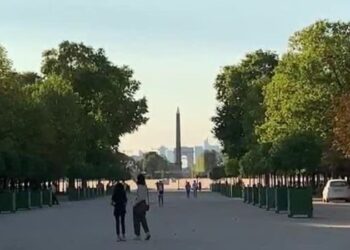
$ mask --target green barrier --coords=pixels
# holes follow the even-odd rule
[[[257,205],[259,201],[258,187],[257,189],[257,187],[253,187],[252,192],[252,203],[253,205]]]
[[[78,201],[80,197],[79,192],[79,191],[80,190],[71,188],[69,189],[68,190],[68,200],[71,201]]]
[[[238,198],[242,198],[242,188],[239,186],[232,186],[231,191],[231,197]]]
[[[30,206],[33,207],[37,207],[42,208],[43,204],[43,195],[42,191],[32,191],[31,194],[31,202]]]
[[[287,211],[288,209],[288,200],[287,193],[288,195],[287,188],[288,187],[277,187],[275,190],[275,197],[276,207],[275,212],[278,213],[281,211]]]
[[[312,193],[312,188],[308,187],[304,187],[306,188],[289,188],[288,191],[288,217],[292,217],[296,215],[302,215],[306,216],[310,218],[313,216],[313,212]]]
[[[16,202],[15,193],[13,192],[2,192],[4,193],[0,193],[0,213],[3,212],[13,212],[13,214],[16,210]]]
[[[232,185],[227,185],[226,188],[226,196],[231,198],[232,196]]]
[[[247,187],[243,187],[242,191],[243,201],[245,203],[249,202],[248,201],[248,188]]]
[[[253,197],[252,192],[253,194],[253,188],[252,187],[248,187],[247,190],[248,195],[247,196],[247,203],[249,204],[253,202]]]
[[[91,188],[89,188],[89,199],[92,199],[94,195],[93,194],[93,189]]]
[[[260,208],[265,207],[266,205],[266,188],[264,187],[259,187],[258,191],[259,199],[258,203]]]
[[[43,190],[42,193],[43,201],[43,205],[46,205],[50,207],[52,206],[52,191],[50,190]]]
[[[16,210],[23,209],[30,209],[31,200],[31,196],[29,191],[18,191],[20,192],[16,192]]]
[[[267,189],[266,187],[266,210],[275,209],[275,188],[268,187]]]

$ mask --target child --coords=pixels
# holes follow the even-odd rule
[[[114,214],[116,222],[117,241],[124,241],[126,240],[125,235],[125,218],[126,210],[127,198],[125,190],[123,184],[122,184],[118,182],[115,187],[114,190],[112,197],[112,204],[114,207]],[[120,236],[120,224],[122,228],[122,236]]]

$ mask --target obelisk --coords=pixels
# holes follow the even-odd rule
[[[178,170],[182,170],[182,162],[181,157],[182,159],[181,146],[181,129],[180,116],[180,112],[179,108],[177,108],[176,119],[176,141],[175,158],[175,165]]]

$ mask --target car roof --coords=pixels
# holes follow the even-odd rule
[[[336,182],[341,181],[342,182],[346,182],[346,180],[342,179],[332,179],[327,182]]]

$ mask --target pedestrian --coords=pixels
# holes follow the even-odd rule
[[[59,202],[56,195],[57,192],[57,188],[55,184],[56,183],[52,183],[51,187],[52,199],[52,204],[55,205],[59,205]]]
[[[191,198],[190,197],[191,186],[189,182],[187,181],[185,186],[187,198]]]
[[[158,198],[159,207],[162,207],[164,204],[164,185],[162,181],[158,181],[160,182],[157,182]]]
[[[193,195],[196,199],[197,197],[198,185],[196,181],[194,179],[192,187],[193,191]]]
[[[117,241],[126,241],[125,232],[125,219],[126,209],[127,199],[126,192],[124,188],[123,184],[118,182],[115,186],[113,192],[112,198],[111,199],[112,204],[114,207],[114,216],[116,221],[116,225]],[[120,232],[120,226],[121,227],[121,231],[123,232]]]
[[[139,240],[141,239],[140,235],[141,231],[141,225],[146,235],[145,240],[149,240],[151,238],[146,217],[146,214],[149,209],[149,195],[145,180],[145,176],[141,174],[140,173],[137,177],[137,192],[135,201],[133,209],[133,216],[134,226],[135,240]]]
[[[199,180],[198,185],[198,189],[201,193],[202,189],[202,184]]]

